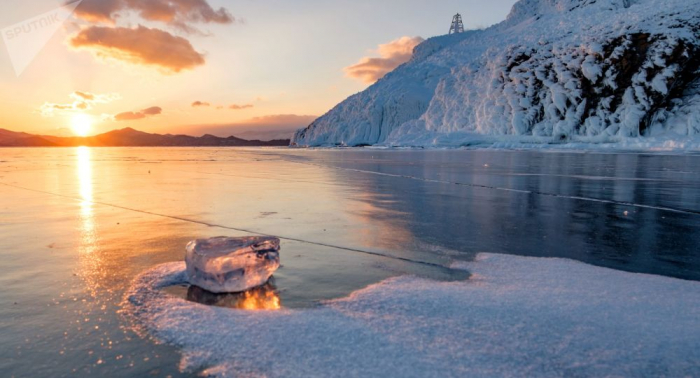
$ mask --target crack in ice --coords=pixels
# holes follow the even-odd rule
[[[270,236],[270,234],[259,231],[201,221],[180,216],[158,213],[146,210],[138,209],[115,204],[92,200],[87,201],[81,197],[65,195],[52,192],[24,187],[17,185],[0,182],[0,185],[33,192],[65,198],[83,202],[87,202],[95,205],[99,205],[150,215],[191,223],[203,225],[209,227],[221,228],[261,236]],[[289,236],[275,235],[280,239],[308,244],[351,252],[358,253],[416,264],[434,267],[445,270],[451,270],[453,269],[440,264],[377,252],[319,242],[312,241]]]

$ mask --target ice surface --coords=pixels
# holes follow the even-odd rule
[[[187,272],[190,284],[195,285],[215,293],[240,292],[266,283],[274,272],[279,268],[280,262],[279,254],[280,239],[272,237],[241,237],[237,238],[221,237],[206,239],[201,239],[190,242],[187,246],[186,260]]]
[[[467,269],[473,274],[469,281],[443,283],[407,276],[390,279],[314,309],[255,312],[214,308],[170,296],[159,289],[186,280],[183,263],[174,263],[158,266],[140,275],[127,293],[126,313],[160,340],[180,346],[183,354],[182,369],[205,369],[204,375],[225,376],[309,377],[335,376],[436,377],[461,376],[479,377],[636,376],[700,376],[700,283],[658,276],[622,272],[563,259],[479,254],[475,261],[456,263],[453,267]]]
[[[628,139],[655,138],[647,148],[654,148],[670,140],[672,148],[696,148],[700,147],[699,86],[693,84],[697,79],[700,18],[700,0],[521,0],[515,4],[507,20],[488,29],[432,38],[417,46],[412,60],[396,69],[365,91],[349,98],[294,136],[293,143],[300,146],[349,145],[421,146],[454,147],[477,142],[528,143],[568,142],[629,144]]]

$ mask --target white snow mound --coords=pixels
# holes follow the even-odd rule
[[[187,280],[183,263],[164,264],[144,273],[136,279],[125,300],[125,313],[159,340],[179,346],[183,352],[182,370],[204,369],[205,374],[216,376],[314,377],[343,376],[424,377],[478,377],[635,376],[700,376],[700,283],[658,276],[622,272],[562,259],[533,258],[481,253],[474,262],[460,263],[454,267],[467,269],[473,274],[469,281],[446,283],[406,276],[390,279],[313,309],[252,312],[204,306],[171,296],[158,289]]]
[[[616,142],[651,137],[664,140],[680,140],[688,147],[700,147],[700,0],[520,0],[506,20],[488,29],[432,38],[416,47],[413,59],[390,73],[366,90],[349,98],[293,136],[292,144],[299,146],[374,145],[397,146],[460,146],[484,142],[483,136],[493,137],[500,142]]]

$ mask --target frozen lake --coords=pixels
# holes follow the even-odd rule
[[[125,292],[139,273],[163,263],[183,260],[185,243],[194,238],[264,234],[282,237],[281,266],[271,285],[258,294],[286,308],[306,310],[318,307],[321,301],[336,299],[391,277],[409,274],[437,281],[465,281],[470,273],[450,266],[469,263],[481,252],[539,257],[561,257],[611,269],[700,281],[700,155],[676,155],[474,150],[430,151],[176,148],[55,149],[0,149],[0,255],[3,273],[0,277],[0,371],[9,376],[194,376],[198,371],[180,372],[178,348],[138,336],[122,312]],[[167,295],[219,306],[241,307],[241,298],[213,295],[178,286],[166,288]]]

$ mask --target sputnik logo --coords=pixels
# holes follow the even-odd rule
[[[78,0],[32,18],[3,29],[1,31],[8,53],[16,74],[19,77],[45,46],[62,25],[73,13],[76,8],[83,0]]]

